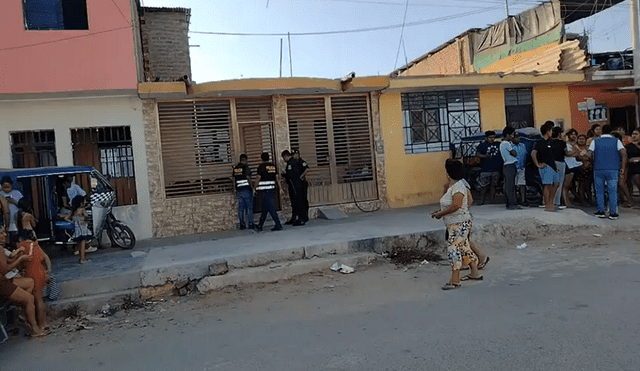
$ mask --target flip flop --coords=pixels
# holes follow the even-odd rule
[[[484,262],[478,264],[478,268],[479,270],[484,268],[490,260],[490,258],[491,257],[487,256]]]
[[[43,331],[42,333],[38,334],[31,334],[30,337],[34,338],[43,337],[49,335],[50,331]]]
[[[460,278],[461,281],[473,280],[477,281],[481,281],[483,280],[483,276],[475,277],[469,276],[471,275],[467,275]]]
[[[461,285],[461,284],[446,283],[442,288],[442,290],[451,290],[456,289],[462,286]]]

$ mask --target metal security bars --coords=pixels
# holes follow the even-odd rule
[[[517,89],[505,89],[505,105],[507,125],[516,129],[530,127],[534,127],[533,114],[533,93],[531,88],[521,88]]]
[[[56,150],[55,145],[55,134],[53,130],[44,130],[40,131],[32,131],[14,132],[10,134],[11,141],[12,161],[13,168],[29,168],[49,166],[57,166]]]
[[[478,90],[458,90],[453,91],[407,93],[402,94],[403,128],[406,153],[418,153],[444,151],[452,150],[459,143],[461,138],[481,133]]]
[[[165,193],[167,197],[178,197],[205,194],[227,193],[232,192],[233,188],[231,177],[232,162],[231,153],[231,112],[230,101],[225,100],[203,101],[158,102],[158,109],[165,187]]]
[[[372,141],[371,141],[369,109],[367,96],[355,96],[353,97],[335,97],[331,99],[331,103],[335,149],[336,164],[339,170],[337,182],[342,183],[363,180],[372,180],[373,176]]]
[[[74,164],[80,166],[93,166],[110,179],[111,183],[116,191],[117,197],[117,206],[137,204],[137,196],[135,180],[134,157],[130,126],[115,126],[113,127],[99,127],[71,129],[71,135],[74,159]],[[88,187],[88,184],[82,184],[83,187]]]

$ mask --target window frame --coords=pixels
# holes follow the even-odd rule
[[[33,168],[51,166],[57,166],[57,158],[55,138],[55,130],[51,129],[43,129],[41,130],[34,130],[14,131],[10,132],[10,143],[12,158],[12,168]],[[35,158],[35,162],[34,166],[24,166],[28,164],[27,157],[30,153],[24,149],[33,148],[32,154]],[[44,156],[48,154],[51,161],[43,162]],[[20,140],[16,143],[20,137],[24,137],[24,141]],[[48,139],[49,135],[51,140]]]
[[[505,126],[513,127],[515,129],[530,127],[535,127],[534,108],[534,95],[532,87],[527,87],[523,88],[504,88],[505,121],[506,119]],[[521,125],[513,126],[510,119],[510,107],[516,109],[528,111],[528,115],[530,119],[530,124],[525,126]],[[509,104],[509,100],[508,93],[515,93],[515,104]],[[528,92],[528,97],[522,97],[521,93]],[[525,98],[531,102],[526,104]]]
[[[86,0],[22,0],[24,30],[35,31],[74,30],[84,31],[89,30],[88,8]]]
[[[481,123],[479,89],[460,89],[459,90],[429,91],[402,93],[401,102],[403,120],[402,125],[404,141],[405,154],[413,154],[448,151],[452,150],[459,143],[461,138],[481,133]],[[419,129],[423,129],[422,136]]]

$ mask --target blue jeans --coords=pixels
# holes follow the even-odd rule
[[[594,183],[597,207],[598,212],[605,212],[605,200],[604,196],[605,186],[605,182],[606,182],[609,201],[609,208],[610,214],[617,214],[617,206],[618,198],[617,191],[619,176],[619,170],[594,170]]]
[[[248,224],[248,228],[253,228],[254,224],[253,215],[253,199],[252,190],[248,188],[242,189],[237,191],[238,206],[238,210],[239,226],[246,226],[244,221],[245,213],[247,214]]]
[[[262,206],[262,211],[259,223],[259,227],[263,226],[268,213],[273,220],[276,228],[282,228],[281,224],[276,211],[275,200],[275,190],[272,189],[263,191]]]
[[[559,206],[561,205],[562,188],[563,188],[564,181],[566,170],[566,165],[564,161],[560,162],[557,161],[555,162],[558,174],[558,184],[559,184],[558,188],[554,197],[554,205]]]

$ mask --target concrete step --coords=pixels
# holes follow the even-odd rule
[[[115,291],[92,295],[89,295],[46,302],[47,307],[49,314],[59,315],[64,310],[72,307],[76,307],[81,310],[91,314],[100,310],[106,304],[116,306],[122,303],[125,298],[129,297],[135,300],[140,297],[140,292],[139,288],[126,290]]]
[[[325,258],[320,258],[304,259],[296,261],[275,263],[265,266],[235,270],[224,275],[216,276],[209,276],[205,277],[198,283],[197,288],[199,292],[204,293],[230,286],[243,284],[272,283],[291,278],[297,276],[320,271],[330,272],[330,267],[335,263],[342,264],[355,268],[356,272],[350,274],[357,274],[357,268],[371,264],[377,260],[381,259],[380,255],[373,253],[356,253],[354,254]]]
[[[68,299],[86,296],[93,296],[113,292],[117,292],[132,289],[136,289],[141,286],[140,275],[140,271],[132,271],[108,276],[86,278],[59,282],[60,292],[59,299]]]
[[[337,206],[323,206],[318,208],[318,218],[326,219],[328,220],[341,219],[348,218],[348,215]]]

